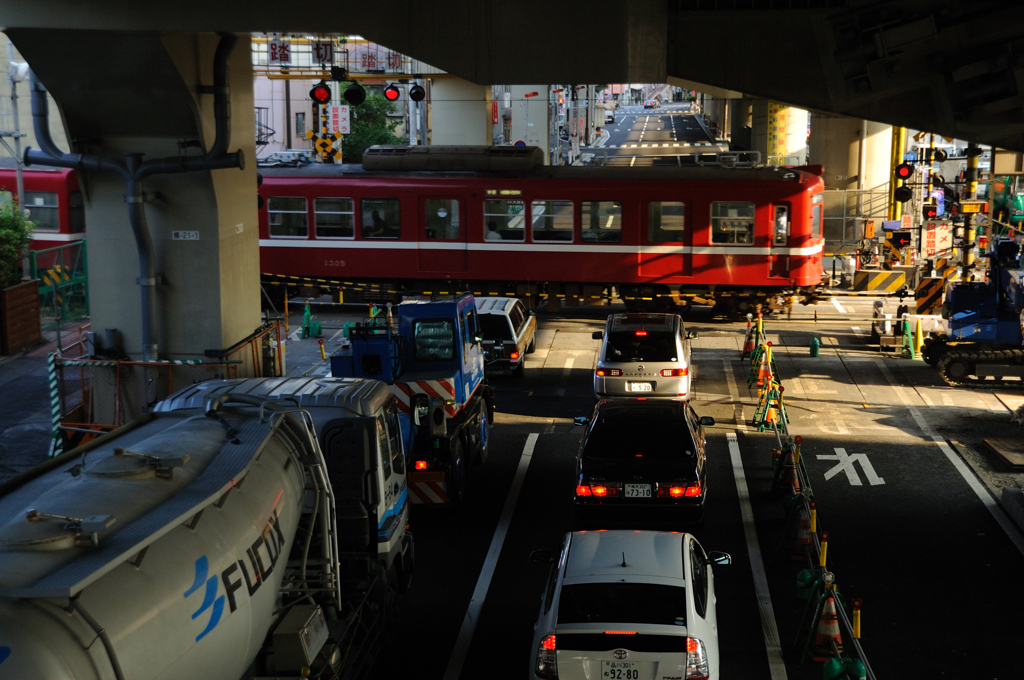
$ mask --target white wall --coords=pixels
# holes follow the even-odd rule
[[[429,140],[431,145],[492,145],[491,107],[491,87],[478,85],[456,78],[440,78],[432,81],[430,92]],[[531,107],[531,123],[533,114]]]

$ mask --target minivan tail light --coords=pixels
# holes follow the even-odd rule
[[[600,377],[608,376],[613,377],[622,376],[624,372],[620,369],[596,369],[595,374]]]
[[[556,650],[556,637],[553,633],[542,638],[537,650],[535,665],[536,676],[550,680],[557,680],[558,676]]]
[[[706,680],[709,676],[709,666],[704,644],[701,640],[694,638],[687,638],[687,652],[686,671],[685,676],[686,680]]]
[[[659,372],[662,377],[683,377],[688,375],[688,368],[683,368],[679,369],[664,369]]]

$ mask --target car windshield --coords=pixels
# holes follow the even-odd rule
[[[611,583],[592,583],[567,585],[562,588],[557,620],[558,624],[566,624],[590,622],[611,623],[678,625],[686,625],[686,600],[684,587],[640,583],[615,582]],[[629,560],[628,550],[625,559]]]
[[[640,418],[627,423],[623,422],[608,424],[597,423],[589,433],[583,451],[583,456],[587,458],[606,460],[625,460],[639,458],[650,460],[671,460],[679,457],[687,451],[695,453],[696,447],[688,427],[680,421],[643,422]]]
[[[638,361],[643,362],[678,362],[677,350],[674,333],[670,331],[644,331],[630,330],[628,331],[613,331],[609,333],[606,344],[606,350],[603,361],[608,362]]]
[[[479,323],[483,337],[487,340],[502,340],[511,341],[513,338],[510,325],[505,317],[499,315],[489,314],[479,314]]]

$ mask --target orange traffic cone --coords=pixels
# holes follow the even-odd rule
[[[772,376],[770,362],[770,345],[766,345],[764,350],[761,354],[757,380],[757,386],[766,386],[771,379]]]
[[[801,561],[806,559],[805,548],[813,543],[813,536],[810,530],[810,524],[808,512],[802,503],[798,510],[797,523],[795,537],[795,546],[794,550],[791,554],[791,558],[795,561]]]
[[[811,659],[816,662],[823,662],[835,656],[837,651],[841,656],[843,648],[838,622],[838,617],[833,596],[829,595],[821,613],[811,654]],[[833,641],[835,642],[836,650],[831,646]]]
[[[741,358],[745,358],[752,355],[754,348],[753,326],[749,317],[747,321],[747,326],[744,344],[741,353]]]

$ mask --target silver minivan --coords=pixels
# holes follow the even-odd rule
[[[681,318],[678,314],[655,313],[624,313],[609,315],[604,331],[595,331],[592,337],[603,341],[598,356],[594,376],[594,390],[597,398],[625,397],[639,397],[689,400],[693,390],[693,367],[690,360],[690,340],[698,337],[695,332],[686,332]]]

